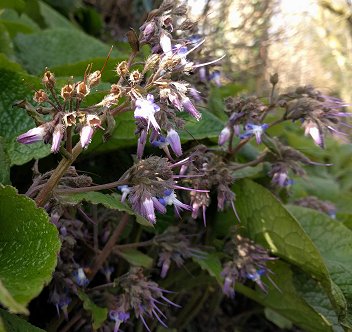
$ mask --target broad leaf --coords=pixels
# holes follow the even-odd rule
[[[202,269],[207,271],[211,276],[215,278],[218,282],[220,284],[222,283],[222,279],[221,275],[222,267],[220,260],[217,254],[213,253],[209,254],[203,258],[194,257],[192,258],[195,262],[199,264],[199,265]]]
[[[94,57],[106,57],[111,47],[98,40],[78,30],[70,29],[57,29],[50,29],[28,35],[20,34],[15,37],[14,42],[16,50],[16,54],[20,62],[27,70],[30,74],[41,74],[46,67],[50,68],[56,66],[68,64],[90,59]],[[111,56],[116,56],[118,51],[113,51]]]
[[[10,184],[10,168],[11,162],[10,164],[10,159],[5,149],[4,139],[0,136],[0,183],[5,184]]]
[[[235,289],[239,292],[267,307],[273,310],[294,323],[305,331],[316,332],[320,331],[323,332],[332,331],[332,323],[328,321],[326,317],[323,317],[321,313],[315,310],[301,295],[299,289],[301,286],[297,280],[297,276],[292,270],[290,266],[282,261],[276,261],[269,265],[273,273],[271,277],[275,283],[275,287],[270,281],[263,278],[264,281],[268,288],[267,294],[260,290],[256,291],[237,283]],[[318,295],[317,299],[321,299],[321,295],[328,301],[328,305],[330,304],[328,299],[321,290],[316,294]],[[306,280],[310,280],[309,276],[305,275]]]
[[[298,220],[318,248],[327,266],[333,281],[339,286],[347,300],[349,315],[352,316],[352,264],[351,260],[352,254],[352,231],[340,223],[319,212],[306,208],[294,206],[289,206],[288,208]]]
[[[121,202],[121,196],[116,194],[108,195],[110,194],[105,194],[98,192],[88,192],[86,193],[72,194],[66,195],[61,197],[62,202],[73,204],[77,204],[84,201],[94,204],[101,204],[110,209],[118,210],[123,212],[127,212],[128,214],[136,216],[137,222],[145,226],[150,227],[153,225],[141,216],[136,214],[128,205]]]
[[[34,158],[41,158],[48,155],[50,152],[50,147],[41,142],[27,145],[17,143],[16,138],[19,135],[34,127],[35,127],[34,121],[28,116],[25,110],[13,107],[14,102],[25,98],[29,100],[32,99],[33,91],[29,86],[38,86],[38,80],[21,72],[14,71],[3,68],[4,63],[0,63],[0,134],[4,139],[4,148],[10,159],[10,165],[21,165],[29,161]]]
[[[324,261],[315,245],[298,222],[281,204],[267,189],[249,180],[243,180],[235,185],[236,193],[236,205],[241,221],[241,226],[245,227],[247,234],[251,239],[269,249],[275,254],[290,262],[320,280],[330,300],[341,319],[344,320],[346,315],[346,303],[344,298],[339,289],[334,286]]]
[[[25,305],[40,293],[44,285],[50,281],[57,262],[57,255],[60,248],[60,243],[57,230],[49,221],[48,216],[44,210],[36,207],[34,201],[27,197],[22,195],[18,195],[13,187],[0,185],[0,279],[13,298],[20,304]]]
[[[93,321],[92,324],[94,330],[96,330],[101,327],[107,318],[108,313],[108,309],[96,305],[88,296],[88,295],[83,292],[79,290],[78,293],[79,298],[82,300],[84,309],[89,312],[91,313]]]

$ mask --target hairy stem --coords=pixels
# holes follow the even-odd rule
[[[72,151],[72,160],[63,158],[57,167],[52,174],[45,186],[41,190],[38,195],[35,201],[38,207],[43,207],[47,203],[51,196],[53,190],[58,184],[60,180],[67,170],[72,164],[82,151],[83,150],[79,142]]]
[[[90,281],[91,280],[92,280],[96,274],[103,265],[106,260],[113,250],[118,239],[127,225],[129,220],[129,216],[126,212],[122,217],[119,223],[108,241],[100,253],[95,258],[91,267],[90,272],[88,277]]]

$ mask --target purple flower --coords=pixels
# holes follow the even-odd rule
[[[312,121],[306,121],[302,124],[305,128],[305,134],[306,136],[309,135],[312,137],[315,144],[321,147],[324,147],[324,143],[323,136],[317,125],[317,124]]]
[[[130,314],[127,312],[122,312],[115,310],[111,310],[109,313],[109,318],[116,322],[115,323],[114,332],[118,332],[119,330],[120,325],[125,322],[130,318]]]
[[[150,94],[148,94],[146,99],[142,98],[138,98],[135,103],[136,107],[134,113],[134,117],[137,118],[142,118],[146,120],[148,124],[147,132],[149,129],[150,123],[151,123],[155,130],[159,131],[160,127],[156,120],[154,116],[156,112],[160,111],[160,107],[156,104],[154,102],[154,96]]]
[[[172,190],[166,190],[165,192],[165,196],[158,200],[164,205],[174,205],[175,211],[179,217],[180,214],[180,211],[185,210],[192,210],[192,207],[189,205],[183,203],[176,198],[176,195],[174,191]]]
[[[54,131],[52,138],[52,141],[51,152],[56,153],[59,151],[61,142],[63,137],[63,133],[64,129],[60,122],[55,128]]]
[[[241,136],[240,134],[240,139],[243,139],[248,138],[254,135],[255,135],[257,144],[260,144],[261,142],[261,137],[265,130],[269,127],[267,124],[257,125],[249,123],[245,125],[245,131]]]
[[[261,280],[261,276],[266,274],[266,269],[262,268],[255,270],[248,273],[246,274],[247,278],[253,281],[265,292],[267,291],[266,287]]]
[[[79,286],[84,287],[88,285],[89,281],[83,269],[84,268],[80,268],[73,272],[73,278],[74,280]]]
[[[124,202],[127,196],[131,191],[131,190],[128,185],[121,185],[123,186],[118,186],[118,188],[122,193],[121,202]]]
[[[225,144],[225,142],[226,142],[230,139],[231,135],[231,129],[227,126],[223,128],[219,136],[218,144],[221,146]]]
[[[172,149],[176,156],[180,157],[182,154],[182,150],[180,138],[177,132],[173,129],[169,129],[167,135],[166,140],[170,145]]]
[[[92,136],[94,132],[93,128],[92,127],[88,125],[89,126],[83,126],[80,133],[80,141],[82,148],[86,148],[89,144],[91,141]]]
[[[181,102],[182,102],[182,105],[185,111],[195,118],[198,122],[201,118],[201,115],[197,110],[188,97],[184,96],[184,97]]]
[[[272,182],[280,186],[281,187],[286,187],[292,184],[293,183],[293,179],[292,181],[288,176],[288,173],[284,171],[282,172],[280,172],[274,173],[272,178]]]
[[[221,85],[221,74],[219,70],[215,70],[210,76],[210,80],[214,82],[216,85],[216,86],[220,87]]]
[[[172,55],[172,46],[170,37],[163,31],[162,30],[160,37],[160,45],[164,53],[164,54],[168,55]]]
[[[152,198],[145,198],[143,202],[142,201],[142,206],[141,215],[145,216],[153,225],[156,221],[156,217],[155,215],[154,204]]]
[[[17,137],[17,141],[20,143],[25,144],[29,144],[43,140],[44,137],[46,133],[46,127],[45,125],[41,125],[41,126],[31,129],[25,133]]]

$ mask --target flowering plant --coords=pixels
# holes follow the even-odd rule
[[[95,62],[85,61],[77,65],[82,71],[74,78],[59,66],[45,69],[38,87],[34,61],[21,62],[28,72],[12,70],[14,63],[6,58],[6,66],[0,66],[8,91],[24,79],[29,86],[23,92],[19,87],[5,115],[13,118],[11,130],[0,122],[1,136],[0,154],[4,155],[4,169],[1,174],[0,198],[1,235],[0,244],[0,304],[10,312],[0,309],[1,325],[20,324],[34,330],[33,324],[51,331],[112,331],[157,330],[161,326],[183,331],[190,329],[227,331],[229,326],[243,325],[234,309],[246,309],[246,297],[265,307],[265,314],[270,323],[290,328],[294,325],[309,331],[349,328],[350,264],[346,261],[352,239],[349,227],[350,211],[341,201],[351,188],[348,184],[330,193],[331,181],[349,176],[340,165],[346,162],[349,150],[340,159],[330,153],[341,145],[328,137],[345,138],[349,117],[345,103],[310,86],[299,87],[283,93],[278,88],[279,77],[275,74],[270,77],[271,91],[269,98],[241,95],[231,90],[231,83],[222,87],[221,66],[224,56],[210,58],[201,52],[205,40],[196,33],[197,25],[188,18],[186,6],[164,0],[160,7],[150,12],[138,31],[129,30],[125,53],[120,53],[97,41],[104,50],[97,71]],[[88,41],[88,36],[72,30],[69,36]],[[12,314],[28,315],[31,325]],[[32,165],[33,177],[28,176],[28,163],[34,158]],[[29,180],[21,181],[20,173],[26,169]],[[41,318],[38,311],[45,303],[46,316]],[[55,32],[41,31],[41,39]],[[21,195],[10,184],[10,168],[13,164],[11,180]],[[21,36],[27,43],[34,36]],[[309,152],[303,149],[301,143],[310,147]],[[208,105],[222,105],[214,110]]]

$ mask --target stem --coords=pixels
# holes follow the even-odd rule
[[[51,196],[53,190],[58,184],[60,180],[67,170],[72,164],[82,151],[83,150],[79,142],[74,148],[72,152],[72,160],[64,158],[62,159],[57,167],[54,171],[44,187],[40,191],[35,201],[38,207],[43,207],[47,203]]]
[[[119,223],[108,241],[98,256],[96,256],[93,262],[91,269],[90,268],[89,280],[92,280],[104,263],[113,250],[116,242],[121,235],[128,223],[129,219],[129,216],[126,212],[122,217]]]
[[[148,246],[153,245],[153,240],[151,240],[142,242],[131,243],[119,245],[114,246],[114,251],[119,251],[125,249],[133,248],[144,247]]]
[[[97,191],[101,190],[110,189],[117,187],[121,185],[126,185],[128,184],[126,180],[119,180],[114,182],[105,184],[87,187],[75,188],[64,189],[56,190],[55,191],[56,194],[66,194],[83,193],[93,191]]]
[[[72,126],[68,126],[66,130],[67,134],[66,144],[66,148],[67,152],[71,154],[72,152]]]
[[[237,166],[231,168],[232,171],[236,171],[242,169],[246,167],[252,166],[256,166],[257,165],[263,161],[264,161],[265,157],[266,157],[266,153],[262,153],[258,158],[244,164],[241,164]]]
[[[82,312],[79,310],[67,323],[60,331],[61,332],[65,332],[70,331],[71,327],[77,322],[79,321],[82,315]]]

